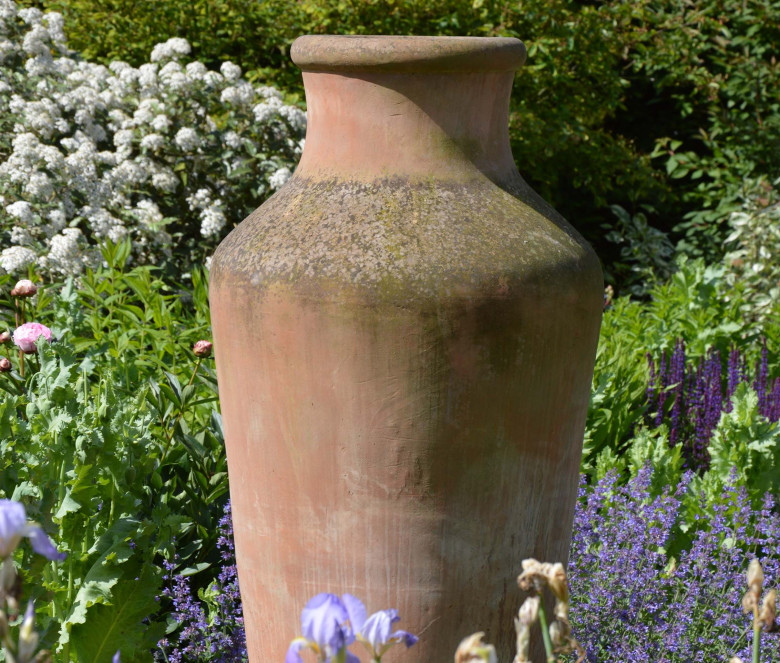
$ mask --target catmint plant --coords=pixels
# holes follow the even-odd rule
[[[221,568],[218,577],[206,590],[199,593],[200,601],[194,597],[188,576],[174,573],[177,566],[175,562],[165,562],[165,585],[161,598],[169,599],[173,609],[170,617],[179,626],[171,635],[159,641],[154,660],[172,663],[193,663],[197,661],[218,661],[222,663],[238,663],[247,659],[243,614],[236,567],[230,502],[228,500],[219,524],[220,535],[217,544],[220,556]]]
[[[745,488],[727,485],[716,502],[709,506],[708,517],[699,517],[690,525],[683,522],[684,500],[695,475],[689,470],[679,485],[655,494],[652,488],[652,469],[648,463],[627,484],[621,484],[614,470],[590,487],[583,479],[576,511],[569,567],[572,632],[585,649],[588,661],[603,663],[650,660],[677,663],[692,661],[727,661],[733,656],[751,660],[753,624],[742,612],[745,557],[759,560],[765,574],[764,586],[775,587],[780,579],[780,554],[776,545],[780,537],[780,520],[774,498],[768,493],[757,509],[752,505]],[[774,633],[767,633],[760,661],[776,660],[780,654],[780,638]]]

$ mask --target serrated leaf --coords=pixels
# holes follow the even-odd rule
[[[73,627],[71,635],[72,643],[79,663],[103,663],[110,661],[116,650],[121,650],[122,661],[148,660],[150,648],[154,646],[165,627],[161,625],[157,630],[142,623],[143,619],[154,613],[158,607],[155,597],[159,589],[159,574],[146,565],[137,578],[124,578],[114,589],[114,600],[111,605],[97,605],[90,611],[86,622]]]
[[[54,517],[61,520],[65,516],[70,513],[73,513],[79,510],[82,506],[79,502],[72,498],[71,489],[68,489],[59,508],[55,514]]]

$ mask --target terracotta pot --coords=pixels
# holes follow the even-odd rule
[[[300,632],[300,610],[316,592],[351,593],[362,599],[370,612],[394,606],[401,614],[400,626],[421,636],[418,646],[389,654],[393,661],[450,662],[460,638],[482,629],[505,661],[514,656],[513,618],[521,602],[515,582],[523,557],[566,561],[578,482],[581,446],[602,305],[602,274],[596,255],[571,226],[526,185],[515,167],[507,138],[508,103],[514,72],[526,58],[522,41],[500,38],[364,37],[306,36],[293,43],[292,58],[303,71],[309,119],[304,156],[291,180],[229,235],[212,259],[210,296],[218,376],[227,447],[239,570],[251,662],[282,661],[290,640]]]

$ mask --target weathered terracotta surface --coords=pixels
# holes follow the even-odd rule
[[[403,628],[422,635],[417,647],[389,654],[397,662],[445,663],[463,636],[484,629],[504,661],[513,657],[513,617],[520,604],[514,579],[525,556],[553,561],[567,559],[586,410],[600,318],[602,286],[600,263],[582,238],[526,185],[514,167],[507,135],[507,110],[514,69],[525,59],[522,43],[512,39],[305,37],[293,44],[293,59],[303,68],[310,122],[303,159],[290,182],[234,230],[214,255],[210,293],[220,394],[225,427],[240,578],[251,661],[282,661],[289,641],[298,633],[300,609],[317,592],[351,593],[363,599],[369,611],[397,607]]]

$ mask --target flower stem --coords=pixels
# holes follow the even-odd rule
[[[760,651],[760,639],[761,625],[758,614],[758,607],[757,604],[754,608],[753,640],[752,659],[752,663],[759,663]]]
[[[165,433],[167,438],[162,457],[161,456],[160,467],[163,464],[168,454],[176,426],[183,415],[184,410],[183,403],[170,430],[169,434],[167,430]],[[192,385],[203,358],[199,357],[198,358],[187,385],[188,387]]]
[[[548,663],[555,663],[556,659],[553,652],[553,648],[549,633],[545,610],[544,609],[543,601],[540,599],[538,616],[547,658],[546,659]]]

